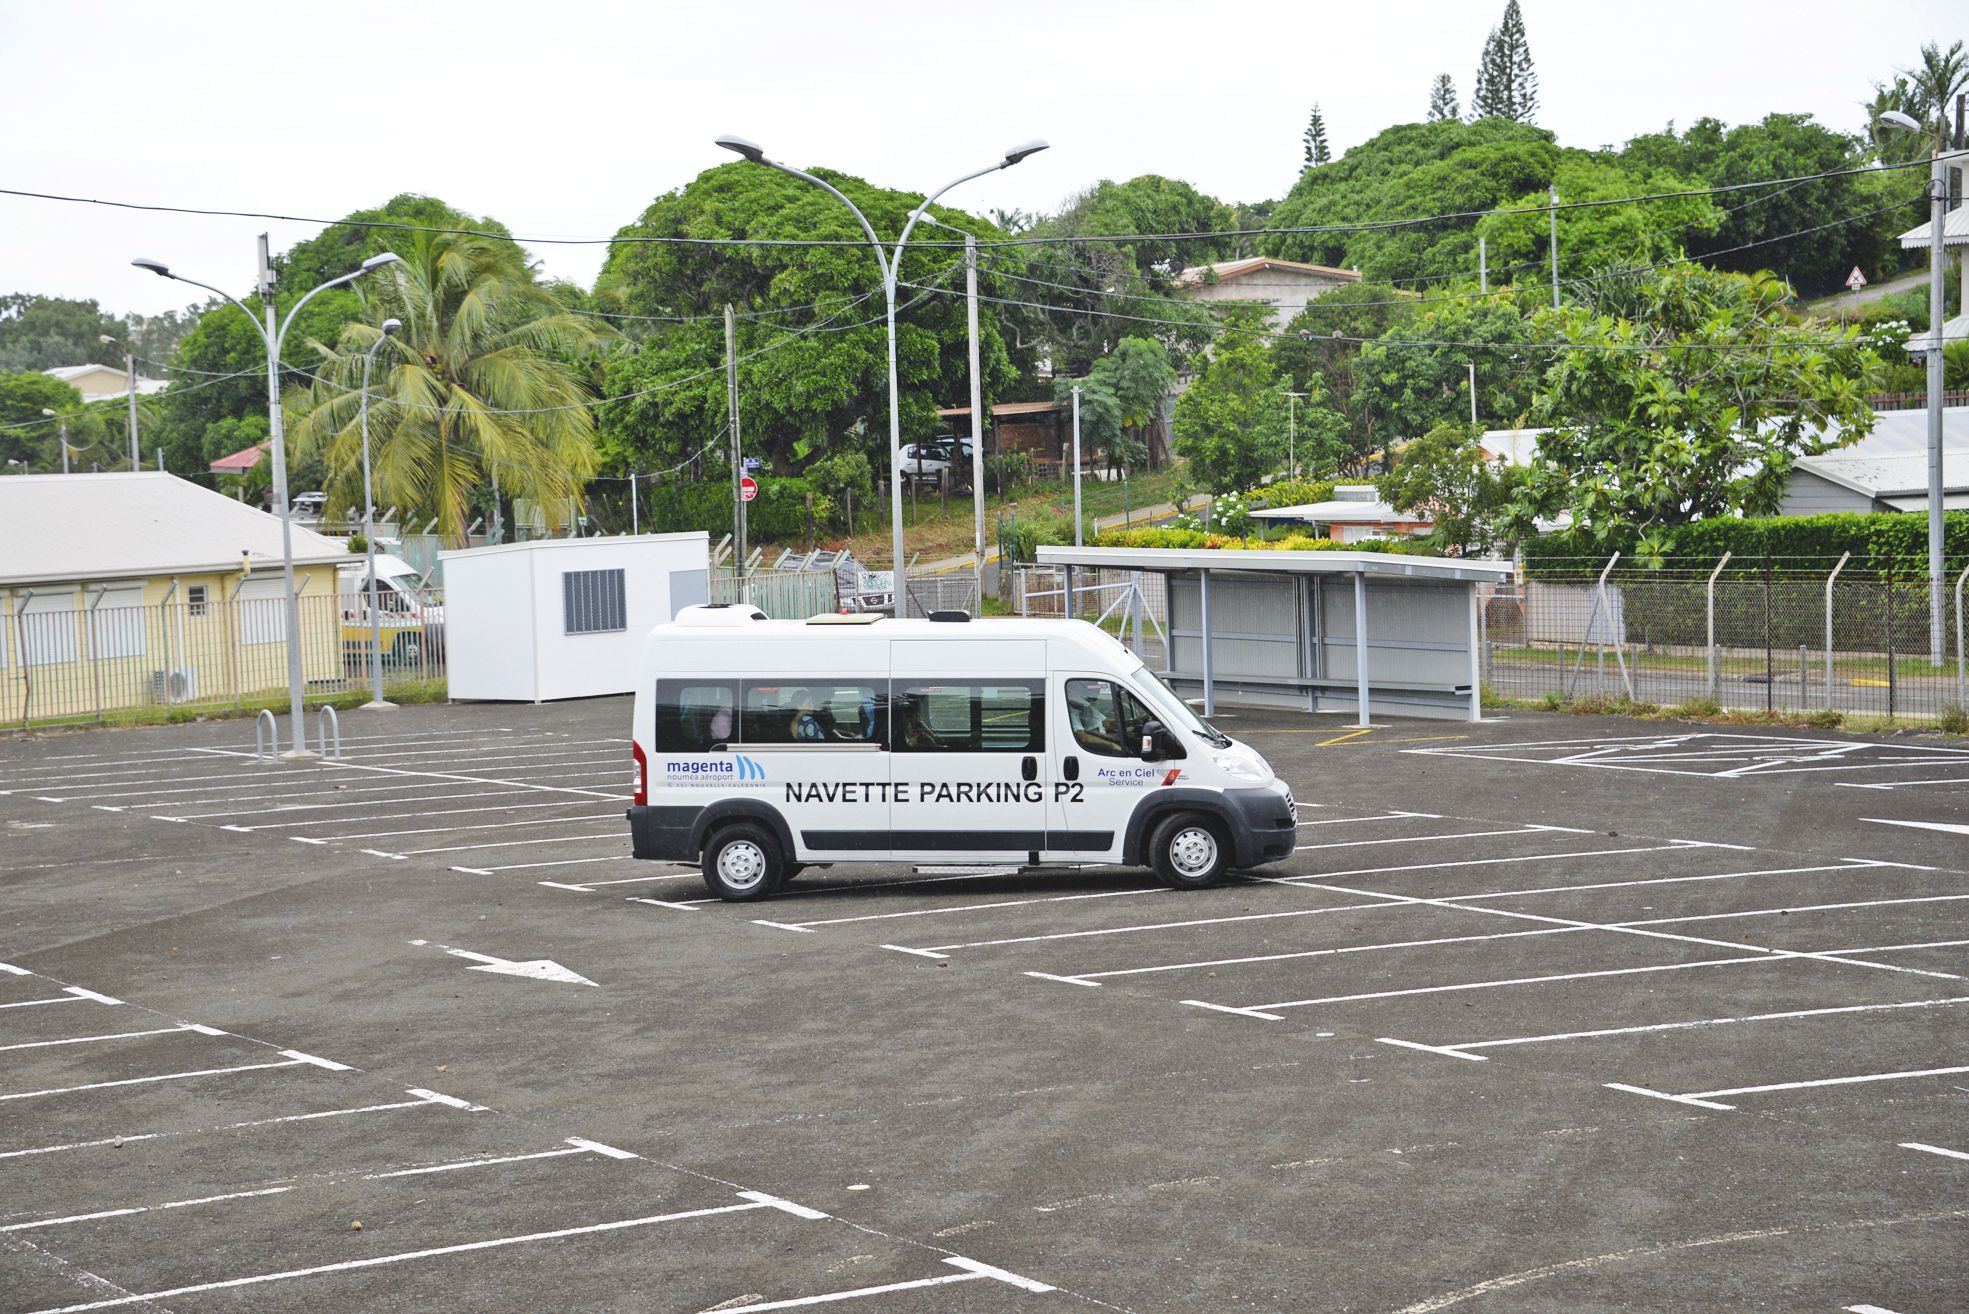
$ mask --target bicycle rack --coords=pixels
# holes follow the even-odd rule
[[[317,750],[322,759],[341,759],[342,749],[339,727],[339,717],[334,707],[326,705],[320,707],[317,722]]]
[[[279,753],[278,746],[278,726],[272,711],[263,709],[258,714],[255,724],[255,759],[272,763],[277,761]]]

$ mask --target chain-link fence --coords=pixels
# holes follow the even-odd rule
[[[1575,570],[1545,568],[1525,582],[1485,587],[1481,592],[1486,684],[1496,694],[1525,699],[1628,699],[1671,706],[1704,703],[1737,710],[1930,718],[1969,704],[1969,664],[1964,661],[1963,574],[1954,575],[1941,590],[1940,625],[1933,624],[1933,594],[1926,578],[1867,575],[1826,567],[1782,568],[1775,564],[1725,562],[1707,571],[1607,568],[1607,562],[1580,562]]]
[[[755,569],[748,571],[742,582],[727,564],[715,570],[709,585],[710,601],[726,603],[748,602],[773,619],[805,619],[817,614],[839,611],[840,599],[836,573],[832,570],[789,570]]]
[[[145,606],[116,605],[113,595],[100,594],[80,604],[73,593],[14,596],[0,613],[0,728],[102,721],[141,709],[162,707],[199,711],[277,701],[289,685],[287,604],[282,596],[207,599],[200,592],[183,600]],[[371,655],[377,652],[365,593],[297,598],[303,685],[308,696],[357,692],[371,687]],[[442,616],[392,592],[384,595],[378,613],[384,691],[428,684],[445,678]]]

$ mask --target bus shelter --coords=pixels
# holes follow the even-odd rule
[[[1200,696],[1207,716],[1220,696],[1236,702],[1317,712],[1353,711],[1358,725],[1371,725],[1374,713],[1476,720],[1481,716],[1481,626],[1479,586],[1509,581],[1511,563],[1373,553],[1244,549],[1149,549],[1041,546],[1038,564],[1065,568],[1067,594],[1094,572],[1137,572],[1162,576],[1166,586],[1165,678],[1184,694]]]

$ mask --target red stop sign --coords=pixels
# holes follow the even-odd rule
[[[757,481],[749,476],[743,476],[740,481],[740,495],[742,500],[748,502],[754,500],[757,496],[759,487]]]

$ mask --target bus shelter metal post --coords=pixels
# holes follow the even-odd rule
[[[1214,696],[1210,596],[1210,571],[1205,567],[1199,571],[1200,585],[1200,619],[1204,715],[1206,719],[1214,715]]]
[[[1363,729],[1371,725],[1369,686],[1369,664],[1367,630],[1367,606],[1365,582],[1365,569],[1355,571],[1354,585],[1357,694],[1359,716],[1357,725]]]
[[[1469,610],[1470,679],[1471,683],[1469,721],[1476,722],[1481,721],[1482,701],[1482,661],[1483,649],[1480,631],[1482,606],[1480,595],[1481,584],[1473,580],[1468,586]]]
[[[1708,676],[1709,698],[1712,703],[1720,703],[1720,658],[1716,638],[1715,615],[1715,593],[1718,578],[1733,554],[1726,550],[1709,577],[1706,590]]]
[[[1829,575],[1825,587],[1824,614],[1824,640],[1825,644],[1824,667],[1824,702],[1826,710],[1833,710],[1834,653],[1834,583],[1838,575],[1850,558],[1850,552],[1846,552]],[[1804,694],[1801,688],[1801,704],[1804,700]]]
[[[1969,578],[1969,566],[1965,566],[1964,570],[1959,574],[1954,587],[1955,601],[1955,624],[1958,674],[1957,679],[1957,708],[1969,712],[1969,657],[1965,657],[1964,587]]]

